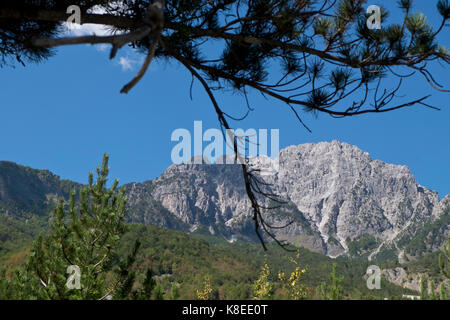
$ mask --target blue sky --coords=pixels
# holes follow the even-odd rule
[[[116,60],[108,61],[108,52],[89,46],[59,48],[57,55],[43,64],[1,69],[0,81],[1,120],[0,129],[0,160],[12,161],[35,168],[48,169],[64,178],[86,183],[88,173],[98,165],[104,152],[111,154],[111,177],[119,177],[122,183],[152,179],[160,175],[171,163],[171,150],[176,143],[170,141],[172,131],[178,128],[193,130],[194,120],[201,120],[205,129],[218,127],[217,118],[209,101],[197,83],[194,87],[194,101],[189,100],[190,75],[175,63],[155,63],[141,83],[128,95],[119,94],[121,87],[132,78],[137,70],[139,57],[124,49]],[[343,119],[334,119],[322,114],[317,118],[304,114],[304,119],[313,132],[309,133],[301,126],[285,105],[272,100],[266,100],[255,94],[250,95],[254,110],[245,121],[231,123],[236,128],[280,128],[280,148],[310,142],[338,140],[352,144],[371,154],[372,158],[395,164],[407,165],[421,185],[439,192],[441,197],[450,193],[450,94],[434,91],[420,78],[415,78],[405,85],[402,92],[408,97],[415,98],[433,93],[429,103],[442,108],[440,112],[419,106],[390,113]],[[241,98],[229,93],[218,96],[224,109],[237,116],[246,110]],[[425,5],[431,1],[419,0],[417,5],[435,25],[440,21],[434,6]],[[437,79],[449,88],[449,67],[435,65],[432,69]],[[449,33],[447,28],[441,36],[441,44],[448,46]],[[389,4],[395,1],[369,1],[369,4]],[[131,65],[123,64],[131,59]]]

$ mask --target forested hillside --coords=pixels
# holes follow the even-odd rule
[[[369,265],[376,264],[387,271],[402,268],[413,278],[419,275],[427,275],[438,281],[442,280],[438,263],[438,243],[442,243],[448,230],[448,210],[437,219],[430,218],[423,221],[423,228],[411,237],[403,237],[405,254],[412,262],[400,265],[395,255],[385,257],[378,261],[367,261],[368,253],[379,245],[378,239],[369,235],[346,241],[350,252],[335,259],[299,246],[300,255],[297,266],[292,261],[296,253],[287,251],[273,243],[269,245],[269,249],[266,253],[260,244],[249,240],[227,241],[221,233],[213,235],[209,227],[198,225],[194,230],[175,216],[157,201],[142,199],[132,206],[125,220],[140,222],[128,224],[129,230],[123,235],[117,248],[118,256],[115,263],[127,258],[127,254],[132,251],[136,238],[140,241],[141,245],[132,268],[137,274],[136,287],[145,281],[144,276],[147,269],[152,270],[155,280],[159,285],[158,298],[170,297],[176,287],[179,298],[196,299],[197,293],[205,284],[206,279],[210,280],[212,298],[221,299],[250,299],[254,293],[254,285],[266,263],[270,273],[268,278],[273,285],[272,299],[284,299],[288,297],[286,289],[278,279],[279,272],[290,274],[298,266],[305,270],[300,282],[305,286],[308,299],[323,299],[322,284],[328,282],[335,262],[337,275],[343,277],[341,299],[393,299],[415,292],[382,280],[381,290],[368,290],[366,283],[366,270]],[[5,267],[10,278],[15,268],[22,267],[30,255],[32,244],[39,234],[48,234],[54,216],[50,209],[55,206],[57,197],[68,198],[70,187],[80,191],[81,185],[63,180],[47,171],[35,170],[9,163],[1,163],[0,178],[0,204],[3,211],[0,215],[0,266]],[[295,217],[298,225],[305,224],[296,208],[287,206],[291,211],[278,210],[275,214]],[[136,186],[150,193],[153,182]],[[407,279],[390,276],[389,280],[402,285]],[[136,194],[136,187],[127,186],[128,192]]]
[[[289,253],[276,245],[270,245],[268,252],[264,252],[260,245],[241,242],[229,243],[220,238],[202,234],[189,235],[182,232],[152,226],[136,225],[130,225],[130,231],[123,236],[118,251],[121,256],[125,256],[130,250],[135,239],[139,238],[142,244],[136,265],[140,271],[145,271],[147,267],[151,267],[156,277],[168,294],[173,283],[178,284],[181,298],[196,299],[196,290],[202,287],[206,277],[210,277],[212,288],[219,299],[250,299],[253,292],[253,283],[257,278],[265,260],[272,270],[271,279],[275,284],[275,291],[274,298],[286,298],[285,294],[278,283],[277,277],[278,271],[292,272],[295,266],[290,262],[289,257],[295,257],[295,253]],[[352,261],[346,258],[333,259],[300,247],[300,264],[307,270],[303,279],[305,285],[309,288],[309,298],[320,298],[320,284],[327,279],[331,272],[333,262],[337,263],[338,274],[343,276],[344,298],[399,298],[403,294],[413,292],[383,281],[381,290],[368,290],[364,276],[369,262],[359,261]],[[32,235],[26,229],[21,242],[10,251],[5,251],[0,257],[1,266],[16,267],[25,261],[31,244]],[[7,234],[12,232],[17,226],[9,226],[2,222],[0,226]]]

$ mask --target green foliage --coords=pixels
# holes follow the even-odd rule
[[[450,295],[448,294],[448,290],[446,288],[444,283],[442,282],[440,286],[440,299],[443,300],[448,300],[450,299]]]
[[[16,271],[12,279],[8,278],[5,271],[2,271],[0,298],[35,299],[125,299],[139,296],[133,290],[136,274],[132,267],[135,263],[140,243],[136,240],[130,254],[123,260],[119,259],[115,251],[122,235],[127,231],[124,223],[126,199],[124,189],[117,191],[118,181],[117,179],[108,190],[106,186],[108,173],[108,156],[105,154],[101,168],[97,168],[97,179],[94,185],[93,174],[89,174],[89,184],[80,190],[79,199],[77,204],[75,190],[71,191],[69,201],[60,200],[54,210],[51,218],[50,229],[47,234],[38,236],[34,242],[28,259],[23,268]],[[69,286],[70,282],[66,273],[74,267],[80,271],[80,286]],[[115,263],[117,267],[113,270]]]
[[[438,260],[439,252],[434,252],[430,253],[427,253],[421,256],[417,259],[409,262],[406,265],[408,269],[411,273],[422,274],[427,274],[430,278],[438,279],[440,275],[440,270]]]
[[[0,299],[3,300],[10,300],[15,298],[15,289],[13,283],[10,279],[8,279],[6,272],[6,268],[2,267],[0,269]]]
[[[281,283],[277,283],[276,275],[282,272],[288,275],[296,271],[297,266],[290,261],[290,257],[294,259],[296,255],[287,252],[275,245],[271,244],[268,252],[264,252],[259,244],[240,242],[230,243],[215,237],[208,243],[203,236],[193,236],[180,232],[156,227],[133,224],[128,227],[129,231],[123,235],[117,248],[118,261],[125,261],[132,251],[137,238],[141,241],[141,246],[135,262],[129,271],[135,271],[136,278],[132,294],[126,299],[154,299],[161,294],[168,298],[174,285],[178,286],[179,299],[197,299],[196,290],[203,287],[205,276],[209,275],[211,281],[212,295],[214,299],[251,299],[253,291],[253,284],[260,275],[254,270],[260,270],[265,260],[272,269],[270,280],[273,284],[273,299],[290,299],[289,292]],[[414,293],[412,291],[398,287],[382,280],[381,290],[369,291],[363,278],[368,266],[368,262],[351,260],[344,257],[333,259],[299,247],[301,269],[309,270],[301,276],[301,282],[307,289],[306,299],[320,299],[320,285],[333,271],[332,266],[335,262],[344,278],[341,283],[343,294],[340,298],[363,299],[380,299]],[[437,255],[430,263],[436,266]],[[110,275],[116,280],[116,276],[111,270]],[[26,281],[18,281],[25,284],[30,283]]]
[[[422,13],[418,13],[416,14],[412,14],[407,17],[406,22],[406,26],[410,32],[416,34],[430,32],[430,29],[428,24],[427,19]]]
[[[32,241],[43,229],[46,224],[46,220],[37,216],[31,217],[25,220],[23,219],[10,217],[5,215],[0,215],[0,262],[8,258],[11,254],[31,245]]]
[[[329,236],[328,241],[326,241],[330,244],[337,245],[335,246],[340,246],[340,242],[335,238],[333,236]]]
[[[374,237],[370,235],[363,235],[358,238],[352,241],[349,239],[345,240],[348,247],[350,256],[367,256],[369,252],[377,247],[378,243],[377,239]]]
[[[170,292],[170,300],[175,300],[179,299],[180,296],[179,291],[179,285],[175,283],[173,283]]]
[[[428,294],[428,290],[427,281],[425,277],[422,277],[421,279],[420,294],[421,300],[428,300],[429,296]]]
[[[115,181],[110,189],[106,188],[108,169],[108,156],[104,155],[102,167],[97,169],[97,182],[93,183],[93,174],[89,174],[89,185],[80,191],[80,201],[78,206],[75,199],[76,193],[72,190],[68,204],[61,199],[53,212],[49,235],[38,237],[33,246],[29,260],[26,265],[26,272],[35,278],[35,282],[40,284],[31,295],[40,299],[98,299],[103,298],[113,293],[114,289],[108,289],[105,283],[107,272],[111,270],[115,258],[114,250],[121,236],[125,231],[123,220],[126,212],[125,207],[125,189],[117,193],[118,180]],[[66,271],[68,267],[74,265],[79,266],[81,273],[81,282],[82,286],[80,290],[69,289],[66,285],[67,280]]]
[[[450,279],[450,237],[448,240],[448,244],[443,247],[442,251],[443,251],[439,256],[439,266],[442,273],[446,278]]]
[[[448,244],[443,247],[442,251],[443,251],[439,256],[439,267],[442,274],[446,279],[450,279],[450,238],[449,236],[448,243]],[[450,299],[450,289],[446,289],[444,282],[442,282],[440,286],[440,294],[441,300],[446,300]]]
[[[408,11],[410,7],[411,9],[412,4],[412,0],[398,0],[397,2],[399,7],[406,11],[407,9]]]
[[[165,0],[165,20],[161,42],[155,53],[155,59],[178,60],[200,71],[213,90],[233,89],[245,95],[249,86],[282,101],[288,100],[307,109],[331,113],[338,116],[340,112],[333,113],[330,109],[344,98],[358,92],[364,94],[377,88],[365,86],[369,81],[381,80],[386,72],[395,78],[403,78],[391,69],[395,66],[419,67],[423,59],[448,61],[448,56],[438,49],[437,36],[446,24],[450,11],[449,0],[439,0],[436,7],[443,19],[441,27],[434,33],[422,14],[411,13],[413,1],[401,0],[397,2],[404,15],[404,25],[387,24],[388,11],[381,8],[382,30],[369,30],[366,25],[365,1],[341,0],[324,5],[320,1],[304,0],[299,1],[283,0],[245,1],[223,0],[219,1],[201,0],[191,1]],[[53,55],[49,49],[32,46],[32,38],[57,38],[61,33],[60,23],[68,19],[65,10],[70,5],[80,5],[83,14],[93,6],[103,6],[106,16],[121,16],[121,21],[110,22],[116,30],[127,32],[144,19],[149,2],[144,0],[121,6],[115,1],[100,0],[56,1],[6,0],[1,2],[0,9],[9,10],[17,14],[0,19],[0,65],[26,61],[39,62]],[[357,70],[358,76],[335,90],[335,84],[309,74],[317,59],[324,64],[323,70],[339,65],[349,70]],[[143,53],[148,53],[150,38],[146,37],[132,42],[132,47]],[[20,19],[17,12],[35,12],[40,9],[39,18]],[[354,106],[343,113],[354,113],[366,103],[354,97]],[[361,79],[364,86],[344,90]],[[279,69],[273,72],[273,64],[280,65]],[[213,39],[217,43],[212,50],[210,44]],[[281,70],[281,80],[277,82],[278,77]],[[299,101],[293,97],[304,97]],[[295,94],[282,95],[282,92]],[[325,72],[330,75],[332,69]]]
[[[430,300],[436,300],[438,299],[435,291],[435,283],[432,279],[429,284],[430,290],[431,291],[430,296]]]
[[[253,285],[253,295],[252,299],[255,300],[267,300],[272,298],[274,286],[270,279],[270,275],[271,273],[270,268],[267,263],[264,263],[264,266],[261,268],[259,276],[256,280]]]
[[[446,239],[442,238],[444,233],[442,230],[446,228],[450,223],[450,210],[446,210],[437,220],[431,219],[411,238],[405,236],[405,238],[400,240],[399,244],[402,246],[405,245],[405,252],[411,255],[416,256],[425,253],[423,252],[431,251],[430,244],[443,243]]]
[[[322,283],[321,288],[322,298],[326,300],[339,300],[342,298],[343,288],[341,284],[343,280],[343,276],[338,276],[337,273],[337,265],[335,262],[333,265],[333,269],[329,276],[329,281],[328,285],[324,282]]]
[[[211,286],[211,281],[209,276],[206,276],[204,280],[203,287],[200,289],[196,289],[197,299],[202,300],[212,300],[213,298],[213,290]]]
[[[314,32],[319,35],[324,36],[322,37],[327,38],[333,30],[333,20],[330,18],[326,18],[320,17],[322,18],[317,19],[314,24]]]
[[[448,300],[449,296],[448,291],[444,282],[441,282],[440,286],[438,286],[439,292],[438,294],[436,291],[436,284],[434,280],[433,279],[429,280],[428,281],[426,277],[422,277],[421,279],[420,294],[421,300]]]
[[[307,294],[307,290],[306,286],[302,283],[302,279],[306,271],[306,270],[301,268],[299,263],[300,253],[298,252],[295,260],[292,256],[290,260],[295,266],[295,270],[287,277],[284,272],[279,272],[278,275],[279,280],[282,282],[283,286],[287,289],[290,300],[301,300],[306,298]]]
[[[155,280],[153,278],[153,272],[150,268],[148,269],[147,270],[145,279],[143,282],[143,287],[141,295],[141,297],[146,297],[144,298],[150,299],[152,296],[153,290],[156,288],[157,284]]]
[[[439,13],[440,13],[443,18],[443,19],[448,20],[450,17],[450,4],[448,0],[439,0],[437,4],[437,8]]]
[[[133,248],[131,252],[128,256],[126,260],[119,261],[118,269],[116,270],[117,278],[115,281],[118,284],[114,291],[110,290],[109,295],[113,298],[117,300],[122,300],[129,299],[131,295],[134,299],[138,298],[137,292],[132,292],[133,288],[136,278],[136,271],[132,269],[135,262],[138,251],[141,244],[137,239],[134,244]]]
[[[436,292],[436,288],[435,281],[433,280],[427,280],[426,277],[422,277],[421,280],[420,292],[420,296],[421,300],[436,300],[440,299],[442,300],[446,300],[445,286],[444,283],[441,283],[440,290],[440,297]]]
[[[154,290],[154,300],[164,300],[164,292],[162,286],[159,284],[157,284]]]

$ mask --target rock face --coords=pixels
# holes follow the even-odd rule
[[[423,278],[428,279],[428,275],[425,273],[413,273],[409,272],[402,267],[397,267],[395,268],[382,270],[382,276],[388,281],[399,286],[415,291],[420,292],[421,288],[421,279]],[[436,281],[434,278],[434,288],[435,292],[439,292],[441,284],[442,282],[447,290],[450,286],[450,281],[442,276],[441,278]],[[428,288],[430,288],[431,283],[428,281]],[[428,289],[429,294],[432,292]]]
[[[439,219],[449,208],[450,195],[440,201],[437,193],[418,185],[408,168],[404,166],[394,165],[371,159],[368,153],[348,144],[335,141],[330,143],[306,144],[289,147],[281,151],[278,160],[278,172],[260,177],[271,184],[270,191],[280,196],[287,203],[279,209],[270,211],[265,214],[269,223],[280,226],[291,223],[287,228],[273,230],[278,237],[333,257],[346,253],[358,255],[364,253],[370,258],[387,253],[401,258],[410,238],[416,235],[427,221]],[[251,208],[247,198],[239,165],[206,165],[185,164],[171,166],[156,180],[142,184],[127,185],[131,213],[134,218],[152,215],[151,210],[143,210],[142,202],[157,201],[171,213],[175,219],[192,230],[201,226],[207,228],[212,234],[219,234],[229,239],[255,239],[251,216]],[[257,158],[252,160],[256,167],[261,165]],[[448,232],[448,224],[443,232]]]
[[[421,282],[421,277],[424,277],[425,275],[416,274],[412,275],[408,275],[405,269],[400,267],[395,268],[383,270],[382,274],[385,279],[390,282],[408,289],[420,292]]]

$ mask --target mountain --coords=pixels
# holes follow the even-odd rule
[[[81,185],[67,180],[61,180],[59,176],[53,174],[47,170],[38,170],[16,164],[12,162],[1,161],[0,164],[0,256],[16,251],[33,240],[48,225],[49,213],[55,204],[58,198],[67,198],[71,189],[80,187]]]
[[[68,180],[61,180],[59,176],[55,175],[47,170],[39,170],[19,165],[15,163],[6,161],[0,161],[0,215],[27,218],[37,215],[39,216],[48,215],[48,211],[53,207],[57,199],[61,197],[67,198],[72,188],[79,188],[81,185]]]
[[[269,162],[269,166],[277,170],[259,177],[269,184],[267,191],[277,194],[285,201],[281,207],[264,213],[266,221],[275,226],[289,226],[273,230],[277,237],[330,257],[345,256],[376,260],[388,260],[397,259],[401,262],[415,259],[424,253],[438,250],[450,234],[449,220],[450,194],[440,201],[437,193],[418,184],[407,167],[389,164],[370,158],[369,154],[349,144],[335,141],[287,147],[282,150],[275,165]],[[230,242],[237,240],[257,242],[249,202],[246,195],[240,166],[235,164],[185,164],[170,166],[159,178],[141,183],[125,184],[128,200],[128,221],[198,234],[209,234],[224,238]],[[58,197],[67,198],[70,188],[80,188],[80,184],[61,179],[47,170],[36,170],[9,162],[0,162],[0,222],[15,232],[0,232],[0,249],[8,247],[5,243],[14,244],[26,234],[36,234],[26,231],[31,228],[26,223],[43,226],[48,222],[50,210]],[[268,161],[263,158],[251,159],[251,164],[257,169],[267,169]]]
[[[418,237],[425,240],[425,251],[437,250],[449,234],[448,211],[450,204],[450,194],[440,201],[437,193],[418,184],[406,166],[394,165],[371,159],[368,153],[348,144],[333,141],[314,144],[305,144],[286,148],[281,151],[278,160],[278,170],[271,175],[264,175],[260,177],[270,185],[269,191],[278,195],[286,202],[282,207],[265,213],[266,220],[274,225],[282,226],[291,223],[287,228],[273,229],[277,237],[333,257],[345,254],[372,259],[385,259],[398,258],[401,262],[410,259],[421,252],[406,252],[412,241]],[[239,165],[219,164],[184,164],[170,166],[158,179],[142,183],[134,183],[127,185],[130,213],[132,222],[152,222],[154,210],[147,204],[156,203],[162,204],[164,214],[158,214],[160,226],[177,225],[175,229],[186,231],[204,230],[232,241],[236,239],[255,240],[251,210],[246,194]],[[263,167],[261,159],[253,159],[252,163],[256,169]],[[422,234],[426,225],[434,237]]]

